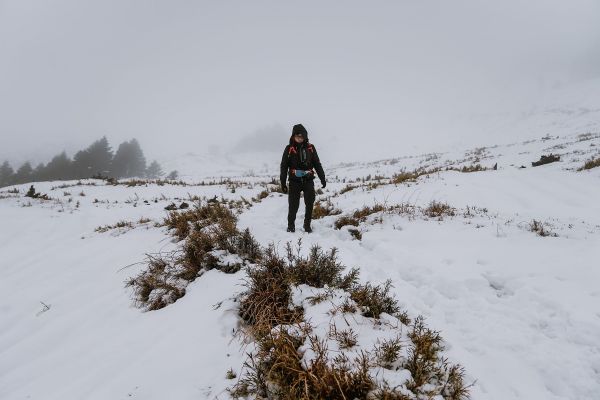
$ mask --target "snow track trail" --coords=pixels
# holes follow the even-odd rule
[[[597,340],[600,329],[600,293],[597,288],[600,274],[596,266],[600,247],[600,234],[591,235],[584,241],[561,238],[542,238],[520,229],[503,228],[510,233],[499,238],[494,226],[477,228],[460,220],[436,221],[409,220],[398,216],[387,217],[382,224],[375,224],[363,236],[362,241],[353,240],[348,231],[333,229],[330,216],[313,222],[313,234],[285,232],[287,205],[285,197],[272,197],[250,209],[241,217],[240,226],[252,228],[261,243],[273,241],[282,249],[284,243],[302,238],[303,248],[317,243],[325,248],[336,247],[340,250],[340,261],[350,267],[360,267],[362,280],[380,283],[389,278],[393,281],[395,295],[412,316],[423,314],[432,328],[440,331],[448,344],[447,357],[465,366],[470,378],[478,379],[471,396],[475,399],[593,399],[600,384],[600,350]],[[298,221],[304,216],[299,212]],[[273,220],[273,212],[279,216]]]

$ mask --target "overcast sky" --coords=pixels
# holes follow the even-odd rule
[[[453,117],[520,109],[536,102],[557,86],[600,77],[600,2],[596,0],[460,1],[266,1],[41,0],[0,0],[0,159],[41,161],[64,149],[71,153],[105,134],[115,148],[120,141],[137,137],[149,157],[233,146],[246,146],[243,137],[278,142],[273,148],[284,147],[293,123],[302,122],[320,151],[337,160],[407,154],[413,151],[476,138],[481,142],[493,142],[499,138],[482,138],[477,126],[452,126]]]

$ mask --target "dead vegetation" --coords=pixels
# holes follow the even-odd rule
[[[340,216],[334,223],[334,228],[339,230],[345,226],[359,227],[361,223],[365,223],[370,215],[379,214],[372,222],[383,222],[383,214],[386,213],[394,215],[402,215],[412,219],[419,215],[428,218],[435,218],[441,221],[446,217],[456,216],[457,212],[455,208],[446,203],[437,201],[431,201],[427,207],[420,207],[406,203],[390,205],[376,204],[373,206],[365,206],[361,209],[355,210],[352,214]],[[358,240],[362,239],[362,232],[356,228],[348,228],[348,230],[353,237]]]
[[[350,225],[354,226],[358,226],[362,222],[366,221],[366,220],[370,215],[384,211],[385,207],[381,204],[376,204],[373,206],[365,206],[362,208],[354,211],[351,215],[343,216],[337,219],[334,224],[335,229],[340,229],[344,226]]]
[[[528,229],[532,232],[536,233],[538,236],[545,237],[556,237],[559,235],[554,232],[552,232],[550,224],[539,221],[534,219],[529,224],[529,225]]]
[[[341,209],[334,208],[336,207],[329,200],[325,201],[316,201],[314,205],[312,215],[312,219],[320,219],[329,216],[338,215],[342,213]]]
[[[585,164],[577,170],[580,171],[592,169],[598,167],[600,167],[600,157],[596,158],[593,158],[585,162]]]
[[[136,222],[128,221],[124,220],[118,221],[116,224],[99,226],[93,230],[98,233],[104,233],[115,229],[126,230],[134,229],[138,224],[138,226],[147,224],[153,221],[148,218],[144,217],[140,217],[140,219]]]
[[[361,314],[376,321],[384,313],[394,316],[406,325],[412,323],[405,312],[401,312],[397,300],[390,294],[391,282],[380,285],[358,284],[358,269],[353,269],[344,275],[346,268],[337,259],[336,250],[325,251],[318,246],[313,246],[306,257],[300,255],[301,240],[296,252],[288,242],[285,257],[279,256],[272,245],[265,251],[265,255],[258,264],[248,269],[247,287],[240,300],[240,316],[247,325],[242,334],[257,343],[256,350],[249,353],[240,379],[230,390],[231,395],[236,398],[303,399],[432,398],[438,395],[448,399],[467,399],[468,387],[464,382],[464,372],[460,366],[451,365],[440,355],[443,348],[439,334],[426,328],[422,318],[417,318],[403,343],[400,338],[402,330],[398,328],[398,338],[379,341],[372,350],[360,349],[353,354],[330,350],[330,340],[334,341],[341,351],[357,347],[358,335],[351,328],[341,329],[331,324],[325,338],[316,334],[310,322],[304,320],[304,309],[292,301],[292,290],[299,285],[328,289],[319,295],[308,298],[310,304],[317,304],[327,300],[329,290],[341,290],[349,293],[349,298],[336,308],[336,312]],[[392,370],[407,369],[413,377],[401,387],[390,388],[375,377],[372,369],[376,366]],[[406,356],[402,355],[403,346],[407,346]]]
[[[552,154],[546,155],[542,155],[538,161],[534,162],[532,162],[532,167],[535,167],[555,162],[560,161],[560,157],[559,155],[555,155],[551,153]]]
[[[485,167],[478,163],[471,165],[466,165],[462,167],[456,167],[448,166],[444,169],[440,167],[435,167],[431,168],[421,167],[410,171],[402,170],[392,176],[391,183],[398,184],[416,182],[419,177],[423,176],[427,176],[444,171],[455,171],[463,173],[467,173],[485,171],[489,170],[490,168]]]
[[[359,185],[351,185],[349,184],[347,185],[339,191],[339,195],[341,195],[353,190],[359,187]]]
[[[423,209],[423,214],[429,217],[433,218],[437,218],[440,220],[447,216],[456,216],[456,209],[452,207],[448,204],[443,202],[431,201],[428,206]]]
[[[416,170],[410,171],[401,170],[401,171],[393,175],[392,179],[392,183],[397,184],[401,184],[407,182],[415,182],[421,176],[425,176],[439,172],[441,170],[438,168],[429,169],[423,168],[417,168]]]
[[[131,229],[135,228],[133,222],[129,221],[122,220],[112,225],[106,225],[97,227],[94,231],[100,233],[104,233],[114,229]]]
[[[467,165],[469,166],[466,165],[460,168],[449,168],[449,170],[455,170],[462,173],[468,173],[486,171],[490,169],[488,168],[483,166],[478,163],[479,164]]]
[[[228,273],[234,273],[244,266],[258,261],[262,256],[262,250],[248,229],[240,232],[236,225],[237,219],[231,210],[222,204],[214,203],[197,204],[194,208],[180,212],[172,211],[165,220],[165,224],[179,244],[177,249],[171,252],[147,256],[146,263],[148,268],[126,282],[126,286],[133,288],[135,305],[146,310],[156,310],[174,302],[185,294],[185,288],[205,271],[216,269]]]

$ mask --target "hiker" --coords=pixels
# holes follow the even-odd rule
[[[322,188],[326,187],[325,175],[315,147],[309,142],[308,138],[307,131],[301,123],[293,126],[292,133],[289,143],[284,150],[280,167],[280,179],[283,193],[288,193],[288,232],[295,232],[295,221],[300,201],[300,193],[304,191],[304,202],[306,208],[303,229],[308,233],[312,232],[311,225],[310,227],[315,194],[314,184],[315,170],[321,182]],[[288,174],[289,172],[289,191],[286,183]]]

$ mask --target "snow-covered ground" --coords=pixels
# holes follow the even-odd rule
[[[346,228],[334,229],[335,215],[313,221],[313,234],[285,232],[287,198],[274,192],[239,215],[239,228],[249,227],[261,244],[275,243],[279,247],[302,236],[305,251],[315,242],[324,248],[337,247],[344,265],[361,267],[361,280],[379,283],[391,278],[395,295],[411,316],[424,315],[430,328],[441,331],[450,360],[466,367],[473,399],[596,399],[600,390],[600,168],[577,172],[585,160],[600,154],[599,135],[556,137],[468,151],[431,154],[325,167],[330,181],[318,199],[327,199],[346,214],[364,206],[401,204],[424,207],[435,199],[456,207],[455,215],[437,219],[390,212],[372,216],[359,226],[363,240],[355,240]],[[164,206],[197,196],[251,199],[265,188],[259,185],[231,190],[227,185],[183,186],[110,186],[101,181],[35,183],[36,190],[54,199],[47,201],[23,197],[29,185],[0,189],[0,399],[177,399],[228,398],[226,372],[231,368],[239,376],[246,349],[235,334],[239,323],[233,298],[242,291],[243,270],[233,275],[211,270],[188,286],[186,296],[164,309],[144,313],[134,307],[125,281],[143,269],[144,255],[174,248],[166,229],[153,226],[165,216]],[[498,169],[471,173],[444,170],[405,184],[383,184],[369,190],[360,178],[383,176],[388,178],[402,170],[477,164],[490,167],[497,163]],[[274,167],[265,171],[264,158],[227,171],[228,178],[257,183],[278,175],[277,160],[267,162]],[[532,169],[530,163],[551,152],[561,155],[561,161]],[[528,229],[535,218],[558,236],[540,237]],[[133,226],[96,233],[95,228],[110,225],[129,220]],[[215,168],[192,177],[194,182],[219,171]],[[348,184],[359,187],[339,195]]]

